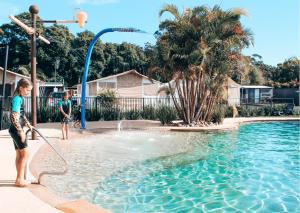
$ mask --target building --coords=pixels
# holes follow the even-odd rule
[[[245,85],[241,85],[240,90],[241,98],[240,98],[242,103],[252,103],[256,104],[268,99],[272,99],[273,97],[273,87],[256,85],[251,85],[247,86]]]
[[[273,95],[274,93],[274,98],[277,102],[278,101],[286,103],[293,103],[297,106],[299,106],[299,88],[274,88]]]
[[[30,79],[28,80],[32,79],[28,76],[27,76],[17,73],[7,70],[6,71],[5,88],[5,97],[12,96],[15,89],[19,80],[23,78]],[[3,86],[3,82],[2,82],[4,70],[1,66],[0,69],[0,83],[1,81],[0,88],[0,96],[2,96]],[[43,82],[39,80],[37,80],[37,86],[39,89],[40,84],[44,83]],[[37,90],[37,96],[39,96],[39,90]]]
[[[62,82],[42,82],[39,86],[39,93],[41,97],[47,97],[53,92],[58,92],[63,91],[65,90],[64,83]]]
[[[157,92],[161,82],[152,79],[146,76],[139,73],[135,70],[130,70],[125,72],[110,76],[90,81],[86,83],[86,96],[96,96],[107,89],[111,89],[116,91],[118,97],[135,98],[148,98],[157,97]],[[81,84],[77,84],[77,93],[80,97],[81,93]]]
[[[227,100],[228,105],[231,106],[235,105],[238,106],[240,105],[240,91],[241,85],[237,83],[233,80],[230,78],[228,78],[226,87],[225,85],[224,87],[225,93],[225,98],[223,99]]]
[[[228,80],[225,86],[224,87],[224,94],[223,99],[227,101],[230,106],[235,105],[240,105],[240,89],[241,85],[237,83],[230,78],[228,78]],[[159,89],[159,96],[162,97],[170,97],[170,93],[169,84],[167,83],[165,83],[161,85]],[[178,98],[179,98],[178,94],[175,88],[175,83],[173,79],[171,82],[170,80],[170,84],[172,88],[172,89],[175,93],[175,97]]]
[[[240,85],[230,78],[228,78],[227,83],[222,87],[224,88],[223,99],[227,102],[229,106],[235,105],[238,106],[243,103],[247,103],[254,104],[259,103],[264,100],[273,98],[273,89],[272,87],[256,85],[247,86],[245,85]],[[167,97],[168,95],[167,94],[169,89],[168,83],[165,83],[160,87],[159,91],[160,91],[159,95],[162,97]],[[175,97],[178,98],[178,96],[177,92],[174,88],[175,88],[175,83],[174,81],[170,81],[171,86],[172,86],[175,92]]]

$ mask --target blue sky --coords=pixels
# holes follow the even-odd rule
[[[204,4],[210,6],[217,4],[226,10],[231,8],[240,7],[246,9],[250,15],[249,17],[243,17],[241,21],[245,27],[250,28],[254,35],[255,42],[254,47],[251,47],[244,51],[245,54],[258,54],[262,56],[264,62],[271,65],[275,65],[282,62],[289,57],[296,56],[300,58],[300,0],[197,0],[46,0],[37,0],[33,1],[27,0],[0,0],[0,6],[1,10],[0,17],[0,25],[9,22],[8,14],[16,14],[27,11],[31,4],[35,4],[39,6],[40,11],[39,15],[44,19],[73,19],[77,7],[84,10],[88,13],[88,22],[84,29],[80,28],[74,24],[67,25],[73,34],[87,29],[96,33],[105,28],[110,27],[135,27],[151,33],[149,34],[121,33],[107,33],[100,38],[104,42],[113,42],[120,43],[124,41],[136,44],[143,46],[145,42],[156,43],[152,33],[158,29],[159,21],[158,13],[164,4],[169,3],[175,4],[181,11],[185,8],[192,7]]]

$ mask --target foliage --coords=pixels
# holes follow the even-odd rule
[[[177,117],[177,111],[172,107],[165,106],[161,106],[157,109],[156,114],[162,125],[169,124],[171,124],[173,120],[175,120]]]
[[[222,105],[217,105],[215,108],[211,118],[211,121],[214,123],[220,124],[223,123],[224,117],[225,119],[226,111],[226,106]]]
[[[239,79],[237,76],[233,76],[233,79],[242,84],[260,84],[264,83],[266,85],[271,86],[275,88],[294,88],[299,87],[300,60],[298,58],[294,57],[288,59],[283,63],[279,63],[276,67],[264,64],[261,57],[258,58],[261,60],[257,60],[257,57],[249,57],[251,70],[244,76],[243,75],[243,79]]]
[[[37,23],[38,32],[43,34],[51,43],[49,45],[37,40],[37,75],[41,80],[54,81],[55,71],[56,71],[56,81],[64,81],[67,86],[71,86],[80,83],[82,75],[86,53],[89,45],[95,34],[89,31],[85,31],[77,34],[76,36],[71,33],[66,26],[55,24],[46,28],[42,23]],[[131,69],[135,69],[145,75],[148,67],[147,59],[142,48],[136,45],[127,43],[117,44],[109,43],[104,45],[99,39],[93,49],[89,71],[88,80],[93,80],[97,78],[119,73]],[[0,25],[3,34],[0,38],[0,44],[4,44],[9,43],[10,45],[8,65],[8,69],[17,72],[19,70],[26,75],[30,69],[30,38],[24,30],[12,23]],[[29,13],[21,13],[17,17],[25,23],[29,24],[31,19]],[[5,53],[5,48],[0,48],[0,57],[4,59]],[[19,69],[20,66],[24,68]]]
[[[233,117],[233,111],[232,106],[227,106],[225,110],[225,117],[228,118],[226,117],[231,118]]]
[[[156,118],[156,111],[154,107],[150,106],[146,106],[143,108],[143,112],[142,110],[141,115],[143,119],[152,120],[156,120],[157,116]]]
[[[273,104],[275,105],[254,106],[249,106],[245,105],[239,106],[237,107],[239,115],[239,117],[248,117],[267,116],[272,116],[274,111],[283,111],[283,109],[287,106],[284,104]]]
[[[99,94],[97,96],[97,100],[98,104],[99,104],[104,107],[108,107],[107,108],[111,107],[116,104],[117,100],[117,95],[115,90],[108,89],[106,90],[105,90]]]
[[[196,7],[182,13],[179,12],[176,6],[172,5],[166,5],[160,12],[160,16],[166,12],[170,13],[175,18],[165,20],[160,23],[160,31],[156,32],[157,40],[157,49],[151,51],[156,53],[152,60],[151,70],[158,73],[169,82],[172,81],[169,85],[170,90],[177,90],[174,94],[171,93],[177,112],[184,122],[188,124],[195,122],[202,121],[206,122],[210,120],[215,106],[222,98],[223,86],[234,69],[238,65],[242,57],[241,50],[245,47],[249,46],[252,41],[252,37],[248,30],[243,28],[240,22],[240,17],[245,13],[241,10],[234,10],[224,11],[218,6],[211,8],[204,6]]]
[[[123,119],[132,120],[137,120],[142,119],[142,115],[141,115],[142,113],[138,110],[130,110],[130,111],[122,113],[122,117]]]

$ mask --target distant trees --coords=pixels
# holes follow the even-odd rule
[[[276,88],[282,88],[280,87],[288,88],[299,87],[300,60],[295,57],[290,58],[286,60],[282,63],[278,63],[277,66],[268,65],[264,63],[261,56],[255,54],[251,56],[243,56],[244,64],[243,68],[244,72],[239,72],[240,67],[232,73],[232,79],[241,84],[246,85],[265,85],[272,86]]]
[[[37,40],[37,77],[46,81],[54,81],[56,69],[56,80],[63,80],[69,86],[80,83],[84,67],[85,56],[90,42],[95,35],[93,32],[85,31],[77,34],[76,36],[71,33],[66,26],[60,25],[53,25],[46,28],[43,24],[37,23],[38,30],[51,42],[50,46]],[[122,72],[130,69],[134,69],[146,75],[148,62],[143,49],[139,46],[127,43],[117,44],[110,43],[104,44],[100,41],[97,41],[92,54],[88,80],[92,80],[98,78]],[[20,28],[12,23],[1,25],[0,44],[10,43],[8,67],[9,69],[26,75],[30,73],[30,37]],[[16,16],[25,23],[30,24],[30,13],[22,13]],[[4,66],[1,62],[5,55],[5,49],[0,47],[0,66]]]
[[[156,45],[146,44],[144,48],[128,43],[117,44],[111,43],[103,43],[99,40],[94,47],[92,55],[88,80],[90,80],[115,74],[132,69],[136,70],[141,73],[163,82],[167,82],[174,77],[174,70],[177,70],[178,78],[185,78],[186,74],[199,73],[200,67],[206,74],[205,81],[211,82],[211,92],[220,76],[229,76],[239,83],[246,84],[265,84],[277,87],[297,87],[299,83],[299,59],[291,58],[275,66],[264,64],[262,57],[256,54],[251,56],[243,56],[239,50],[250,43],[247,30],[242,27],[238,20],[239,16],[243,14],[243,10],[227,11],[222,11],[219,7],[209,8],[203,6],[194,8],[181,14],[171,4],[162,9],[161,14],[169,12],[174,16],[174,20],[165,20],[160,25],[160,30],[155,33],[157,40]],[[40,41],[37,42],[37,77],[46,81],[54,81],[56,70],[56,80],[64,80],[68,86],[80,83],[84,67],[85,56],[90,42],[95,35],[92,31],[86,31],[73,35],[65,25],[52,25],[47,27],[37,22],[38,31],[50,40],[51,44],[47,45]],[[26,75],[30,75],[30,37],[20,28],[11,22],[0,26],[0,44],[10,43],[8,69]],[[16,16],[26,24],[30,24],[30,14],[25,12]],[[5,48],[0,48],[0,66],[4,66]],[[166,70],[173,70],[172,72]]]

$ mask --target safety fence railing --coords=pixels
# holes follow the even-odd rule
[[[86,105],[86,121],[107,120],[111,120],[128,119],[132,120],[137,119],[155,119],[155,111],[161,107],[175,107],[171,97],[161,98],[162,97],[154,98],[110,98],[90,97],[86,97],[85,105]],[[46,97],[37,97],[36,103],[37,103],[37,123],[54,122],[60,122],[60,116],[58,104],[61,99],[60,98]],[[282,104],[294,104],[294,98],[263,98],[248,98],[236,99],[229,99],[224,102],[225,105],[232,106],[232,105],[250,107],[254,106],[257,107],[262,107],[269,106],[271,107]],[[11,100],[11,96],[4,99],[0,97],[0,102],[3,102],[3,113],[2,119],[3,125],[3,129],[7,128],[7,123]],[[80,97],[71,97],[70,99],[72,103],[72,114],[77,116],[81,103]],[[28,118],[31,119],[31,97],[24,97],[24,103],[25,111]]]

